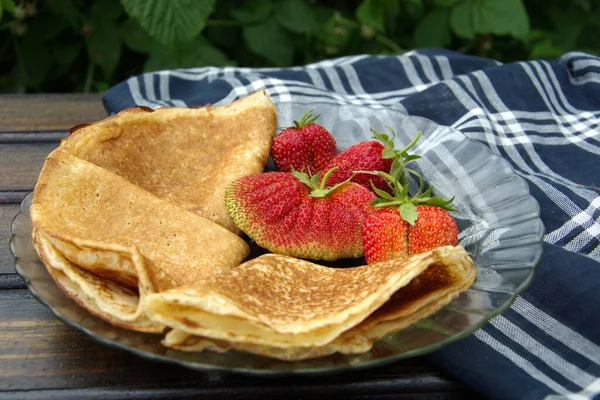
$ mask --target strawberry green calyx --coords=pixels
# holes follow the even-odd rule
[[[382,151],[382,158],[387,159],[392,159],[396,157],[396,152],[394,148],[394,143],[393,141],[395,137],[395,132],[389,125],[384,127],[389,130],[392,134],[391,138],[388,134],[376,131],[374,128],[370,128],[371,133],[373,134],[373,138],[377,140],[383,144],[384,148]]]
[[[320,176],[320,171],[316,174],[309,177],[309,175],[303,172],[292,170],[292,174],[301,182],[308,186],[311,190],[310,197],[322,198],[326,197],[342,185],[348,182],[350,179],[346,180],[335,185],[331,187],[327,187],[327,181],[331,174],[337,170],[337,166],[327,171],[322,179],[319,184]]]
[[[406,163],[421,158],[420,156],[409,153],[409,150],[418,142],[422,132],[418,132],[411,142],[406,145],[402,150],[393,150],[393,142],[390,152],[393,153],[393,163],[389,174],[381,171],[355,171],[358,173],[365,173],[378,176],[384,178],[391,189],[390,193],[372,186],[372,190],[379,196],[371,202],[375,208],[388,207],[396,207],[404,220],[414,226],[417,216],[417,205],[428,205],[438,207],[448,211],[456,211],[451,207],[454,197],[448,200],[435,196],[430,196],[434,188],[430,186],[426,191],[423,177],[416,171],[405,166]],[[419,179],[419,190],[414,196],[410,196],[408,192],[408,186],[406,178],[408,174],[412,174]],[[371,129],[377,139],[383,142],[387,149],[388,144],[384,141],[392,142],[395,135],[394,130],[388,126],[385,127],[393,134],[391,140],[388,135],[380,133]]]
[[[312,114],[313,110],[314,109],[310,109],[302,115],[301,119],[298,121],[294,121],[294,127],[298,129],[311,124],[315,122],[320,116],[320,114],[314,115]]]
[[[373,200],[372,204],[375,208],[388,207],[390,206],[397,207],[402,218],[411,225],[414,225],[417,218],[417,205],[428,205],[438,207],[448,211],[457,211],[451,207],[454,197],[448,200],[437,196],[430,196],[434,186],[430,186],[427,190],[423,190],[425,186],[422,176],[417,172],[408,168],[404,168],[405,171],[414,175],[420,180],[419,189],[414,196],[410,196],[408,192],[408,184],[401,184],[399,180],[388,174],[381,172],[365,172],[383,177],[390,184],[393,189],[392,194],[376,188],[372,188],[379,197]]]
[[[373,134],[374,138],[382,143],[384,147],[382,151],[382,158],[387,159],[393,159],[389,174],[395,179],[400,180],[401,184],[405,185],[404,166],[405,164],[411,161],[416,160],[421,158],[421,156],[413,154],[409,154],[408,151],[417,143],[422,133],[418,131],[414,138],[403,149],[395,150],[393,141],[396,135],[394,130],[389,126],[384,126],[391,134],[391,138],[388,134],[379,132],[372,128],[370,130]]]

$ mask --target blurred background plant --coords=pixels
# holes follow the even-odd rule
[[[0,0],[0,92],[102,92],[127,77],[141,72],[180,67],[236,65],[254,67],[274,66],[282,67],[309,63],[328,58],[354,54],[397,54],[414,48],[442,47],[468,54],[490,57],[505,62],[528,59],[554,59],[567,51],[579,50],[597,54],[600,50],[600,1],[592,0],[252,0],[245,1],[226,0]]]

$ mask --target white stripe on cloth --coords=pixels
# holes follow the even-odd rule
[[[149,101],[156,102],[157,102],[157,100],[154,87],[154,74],[149,74],[145,73],[147,74],[143,74],[144,87],[146,95],[146,97]]]
[[[320,74],[317,69],[311,68],[307,68],[306,71],[313,83],[315,87],[322,89],[326,89],[326,86]]]
[[[528,63],[518,63],[527,74],[538,91],[540,97],[544,102],[550,111],[555,113],[553,119],[563,135],[568,138],[577,134],[581,131],[590,132],[589,135],[594,136],[597,126],[597,121],[590,121],[585,117],[581,119],[577,118],[574,119],[574,115],[567,117],[570,114],[587,115],[588,111],[575,109],[574,107],[570,107],[570,112],[563,108],[556,96],[555,92],[562,93],[559,86],[555,87],[551,84],[543,69],[539,66],[540,62],[532,62]],[[559,118],[555,117],[559,115],[564,115],[564,122]],[[581,141],[570,141],[578,146]],[[549,75],[554,76],[551,70]]]
[[[405,72],[406,76],[410,82],[413,88],[414,88],[418,91],[422,91],[431,86],[424,83],[417,72],[412,61],[411,57],[401,56],[395,57],[400,63]]]
[[[591,384],[587,386],[581,391],[573,393],[562,395],[551,394],[545,397],[544,400],[591,400],[595,398],[600,392],[600,377],[599,379],[594,380]]]
[[[524,317],[530,322],[542,330],[547,334],[575,352],[600,366],[600,346],[594,343],[582,335],[563,324],[542,310],[536,307],[522,297],[518,297],[512,306],[513,310]]]
[[[576,214],[573,210],[569,213],[572,217],[559,228],[546,234],[545,240],[550,243],[556,243],[566,237],[574,230],[581,227],[585,230],[581,233],[586,235],[587,241],[582,242],[583,238],[579,236],[568,243],[565,248],[571,251],[578,251],[589,243],[590,239],[597,237],[600,232],[600,224],[594,217],[600,207],[600,196],[598,196],[592,200],[586,210],[579,210]]]
[[[423,69],[425,75],[429,81],[430,82],[434,83],[438,83],[441,79],[437,74],[435,71],[431,62],[431,58],[425,56],[417,55],[416,58],[420,63]]]
[[[591,251],[588,255],[592,258],[596,259],[596,260],[600,261],[600,243],[598,246]]]
[[[443,56],[435,56],[434,58],[437,62],[444,80],[451,79],[454,75],[449,61],[447,57]]]
[[[474,336],[494,350],[505,357],[512,362],[524,372],[550,389],[559,394],[567,394],[571,392],[566,388],[549,377],[537,368],[529,361],[512,350],[510,348],[493,337],[482,328],[474,333]]]
[[[503,316],[501,315],[489,321],[495,327],[508,338],[521,346],[534,357],[539,359],[567,380],[582,388],[593,382],[596,377],[579,368],[575,365],[568,362],[549,348],[537,340]]]
[[[371,98],[371,95],[365,91],[363,87],[359,77],[356,71],[352,65],[343,65],[339,67],[344,73],[350,87],[352,91],[352,94],[366,96],[366,98]]]
[[[169,71],[161,71],[157,73],[159,77],[159,91],[160,99],[164,101],[165,103],[170,105],[184,107],[188,105],[184,101],[177,99],[171,99],[170,90],[170,75]]]
[[[135,77],[127,79],[127,84],[132,97],[136,105],[146,106],[152,108],[162,105],[159,103],[150,101],[143,96],[141,92],[138,79]]]

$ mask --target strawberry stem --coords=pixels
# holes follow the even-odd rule
[[[314,175],[309,177],[309,175],[303,172],[300,172],[292,169],[292,174],[301,182],[307,186],[311,189],[311,193],[309,195],[313,197],[321,198],[325,197],[334,191],[341,186],[349,182],[355,175],[354,173],[350,178],[331,187],[326,186],[327,181],[331,175],[339,168],[335,167],[327,171],[320,183],[319,184],[319,180],[320,172]]]
[[[313,123],[320,117],[320,114],[314,115],[312,114],[313,110],[314,109],[309,110],[303,114],[299,121],[294,121],[294,127],[298,129]]]
[[[321,181],[321,183],[319,189],[324,190],[325,190],[325,186],[327,181],[334,171],[335,172],[338,168],[339,167],[336,167],[332,168],[326,172]]]
[[[430,205],[439,207],[449,211],[456,211],[450,207],[455,197],[448,200],[435,196],[430,196],[433,189],[431,186],[423,192],[425,185],[422,175],[415,170],[405,167],[406,163],[421,158],[417,155],[409,154],[409,150],[415,145],[421,136],[421,132],[418,132],[414,138],[401,150],[393,150],[393,140],[395,133],[391,127],[385,126],[392,134],[391,140],[387,134],[378,132],[371,128],[374,138],[380,141],[385,145],[382,153],[382,157],[387,150],[387,155],[393,154],[393,159],[390,173],[386,173],[381,171],[355,171],[355,173],[362,173],[380,176],[385,179],[392,190],[392,195],[386,192],[373,187],[373,191],[379,196],[372,201],[373,207],[396,207],[403,219],[413,226],[417,217],[416,205]],[[416,194],[411,197],[408,192],[407,175],[413,174],[419,181],[419,188]]]

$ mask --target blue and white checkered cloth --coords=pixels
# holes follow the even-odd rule
[[[510,161],[517,173],[528,182],[531,192],[540,204],[542,219],[546,228],[544,252],[532,284],[505,313],[493,319],[474,334],[427,356],[449,374],[492,399],[591,399],[600,393],[600,156],[600,58],[577,52],[567,53],[555,62],[533,61],[506,64],[443,50],[424,49],[397,56],[353,56],[329,60],[301,67],[279,69],[223,68],[208,67],[157,72],[133,77],[109,90],[104,97],[105,108],[111,113],[135,105],[146,106],[224,104],[265,87],[275,102],[351,104],[400,108],[408,114],[426,117],[440,124],[452,126],[470,138],[485,143],[495,153]]]

